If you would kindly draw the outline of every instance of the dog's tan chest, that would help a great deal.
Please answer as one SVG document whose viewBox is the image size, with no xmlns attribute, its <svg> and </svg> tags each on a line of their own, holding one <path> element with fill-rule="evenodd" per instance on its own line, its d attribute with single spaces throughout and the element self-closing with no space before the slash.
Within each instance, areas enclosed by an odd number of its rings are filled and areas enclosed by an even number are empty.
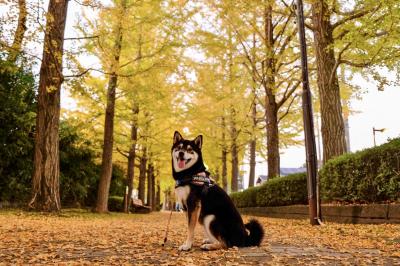
<svg viewBox="0 0 400 266">
<path fill-rule="evenodd" d="M 186 206 L 186 201 L 189 195 L 190 191 L 190 186 L 188 185 L 184 186 L 180 186 L 176 188 L 175 189 L 175 193 L 177 200 L 182 206 Z"/>
</svg>

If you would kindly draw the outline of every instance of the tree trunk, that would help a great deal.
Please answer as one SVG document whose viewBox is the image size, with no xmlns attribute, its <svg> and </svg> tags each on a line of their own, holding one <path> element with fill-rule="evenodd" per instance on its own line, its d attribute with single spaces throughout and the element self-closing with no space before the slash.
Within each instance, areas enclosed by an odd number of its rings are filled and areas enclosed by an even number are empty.
<svg viewBox="0 0 400 266">
<path fill-rule="evenodd" d="M 253 187 L 255 183 L 255 179 L 256 157 L 256 147 L 257 143 L 256 139 L 257 121 L 257 89 L 256 70 L 252 68 L 252 95 L 253 99 L 252 106 L 252 128 L 250 146 L 250 161 L 249 178 L 249 182 L 248 187 Z M 252 54 L 251 54 L 253 62 L 256 62 L 257 58 L 255 53 L 257 45 L 256 42 L 256 35 L 257 34 L 253 33 L 253 39 Z M 253 20 L 254 26 L 256 22 L 256 17 L 254 14 Z"/>
<path fill-rule="evenodd" d="M 149 162 L 147 168 L 147 198 L 146 202 L 149 207 L 152 207 L 153 203 L 152 201 L 153 199 L 153 183 L 152 185 L 153 179 L 153 170 L 154 172 L 153 166 L 149 158 Z"/>
<path fill-rule="evenodd" d="M 238 131 L 236 127 L 236 113 L 235 104 L 232 100 L 229 109 L 229 130 L 231 142 L 230 148 L 231 156 L 231 192 L 234 192 L 238 191 L 239 165 L 238 150 L 237 141 L 238 135 Z M 228 38 L 229 42 L 228 51 L 228 71 L 230 91 L 231 95 L 235 95 L 235 86 L 234 79 L 235 75 L 233 65 L 233 55 L 232 48 L 233 50 L 232 32 L 228 29 Z"/>
<path fill-rule="evenodd" d="M 231 192 L 235 192 L 238 191 L 239 170 L 238 153 L 237 145 L 235 139 L 232 144 L 231 151 L 232 160 L 231 161 L 232 167 L 231 172 L 232 176 L 231 187 Z"/>
<path fill-rule="evenodd" d="M 249 182 L 248 187 L 252 187 L 254 186 L 255 178 L 256 157 L 256 142 L 255 140 L 251 140 L 250 145 L 250 165 L 249 178 Z"/>
<path fill-rule="evenodd" d="M 123 205 L 127 207 L 126 213 L 129 212 L 131 202 L 131 198 L 133 187 L 133 182 L 135 165 L 136 153 L 136 148 L 138 128 L 138 121 L 139 105 L 135 102 L 133 103 L 132 114 L 133 112 L 131 131 L 131 146 L 129 151 L 128 160 L 128 175 L 127 179 L 128 191 L 128 204 Z M 141 30 L 142 28 L 140 26 L 140 31 L 138 42 L 138 53 L 137 58 L 141 58 L 142 56 L 142 39 Z"/>
<path fill-rule="evenodd" d="M 323 147 L 323 163 L 334 157 L 346 153 L 346 145 L 344 124 L 342 114 L 342 110 L 339 85 L 336 70 L 336 62 L 333 49 L 334 42 L 332 33 L 333 29 L 330 20 L 330 15 L 327 4 L 323 0 L 313 1 L 312 8 L 312 15 L 314 39 L 314 44 L 316 52 L 317 72 L 317 77 L 320 100 L 321 116 L 321 128 Z"/>
<path fill-rule="evenodd" d="M 274 56 L 273 52 L 274 46 L 272 17 L 272 6 L 269 3 L 265 8 L 264 18 L 265 34 L 266 38 L 265 42 L 266 54 L 266 59 L 264 65 L 264 72 L 265 78 L 262 84 L 265 91 L 265 110 L 267 142 L 267 153 L 268 175 L 269 178 L 273 178 L 279 176 L 280 172 L 279 136 L 278 124 L 278 120 L 277 116 L 278 112 L 278 108 L 275 95 L 275 77 L 276 73 Z"/>
<path fill-rule="evenodd" d="M 135 169 L 136 149 L 137 138 L 138 124 L 137 126 L 138 120 L 139 106 L 135 103 L 132 110 L 133 116 L 133 121 L 131 127 L 131 144 L 128 155 L 128 160 L 127 181 L 128 191 L 127 200 L 128 200 L 127 204 L 123 205 L 127 208 L 123 211 L 128 214 L 130 207 L 133 187 L 134 173 Z"/>
<path fill-rule="evenodd" d="M 267 150 L 268 150 L 267 154 L 268 158 L 267 157 L 268 171 L 268 178 L 273 178 L 279 176 L 280 172 L 280 166 L 279 143 L 279 132 L 278 128 L 277 107 L 274 95 L 270 95 L 269 97 L 266 97 L 266 121 L 267 127 L 266 125 L 267 135 Z"/>
<path fill-rule="evenodd" d="M 217 167 L 215 171 L 215 175 L 213 176 L 215 183 L 216 183 L 220 185 L 220 174 L 219 167 Z"/>
<path fill-rule="evenodd" d="M 223 188 L 227 193 L 228 189 L 227 170 L 227 154 L 226 135 L 225 131 L 226 129 L 225 119 L 226 118 L 222 117 L 222 154 L 221 158 L 222 162 L 222 186 Z"/>
<path fill-rule="evenodd" d="M 231 143 L 231 179 L 232 177 L 231 184 L 231 192 L 235 192 L 238 191 L 239 168 L 238 150 L 237 143 L 237 137 L 238 133 L 236 127 L 236 114 L 235 110 L 232 106 L 231 109 L 231 115 L 230 119 L 231 119 L 230 123 L 231 123 L 230 129 Z"/>
<path fill-rule="evenodd" d="M 145 191 L 146 175 L 147 155 L 147 148 L 144 146 L 143 145 L 142 151 L 142 155 L 140 159 L 139 171 L 139 176 L 138 193 L 138 197 L 141 201 L 142 199 L 143 205 L 145 202 Z"/>
<path fill-rule="evenodd" d="M 248 187 L 253 187 L 255 182 L 255 177 L 256 157 L 256 140 L 255 133 L 257 125 L 257 116 L 256 118 L 257 113 L 256 98 L 255 85 L 253 88 L 253 95 L 254 97 L 252 111 L 252 138 L 250 142 L 250 165 L 249 178 L 249 182 Z"/>
<path fill-rule="evenodd" d="M 157 210 L 160 205 L 161 201 L 161 191 L 160 182 L 161 181 L 157 180 L 157 189 L 155 202 L 156 206 L 156 208 Z"/>
<path fill-rule="evenodd" d="M 7 60 L 14 63 L 21 52 L 22 50 L 22 44 L 24 36 L 25 33 L 27 29 L 26 22 L 27 16 L 28 14 L 26 4 L 26 0 L 18 0 L 19 11 L 18 22 L 16 31 L 14 35 L 14 38 Z M 63 31 L 62 35 L 64 35 L 64 30 L 61 31 Z"/>
<path fill-rule="evenodd" d="M 345 112 L 343 112 L 343 116 L 344 126 L 345 134 L 346 148 L 346 152 L 349 153 L 351 152 L 350 143 L 349 120 L 349 111 Z M 349 104 L 348 100 L 343 100 L 342 102 L 342 106 L 348 106 Z M 348 109 L 350 108 L 349 106 Z"/>
<path fill-rule="evenodd" d="M 153 211 L 156 210 L 156 191 L 155 186 L 156 188 L 156 173 L 155 175 L 154 163 L 152 166 L 151 185 L 151 196 L 152 194 L 151 201 L 151 207 Z"/>
<path fill-rule="evenodd" d="M 100 180 L 98 188 L 97 200 L 96 205 L 96 212 L 102 213 L 108 211 L 108 200 L 112 171 L 113 136 L 114 126 L 115 99 L 117 83 L 118 80 L 117 71 L 119 67 L 119 61 L 121 52 L 122 38 L 122 26 L 120 21 L 117 29 L 115 42 L 114 45 L 114 56 L 111 68 L 112 72 L 108 83 L 107 100 L 105 119 L 104 136 L 101 173 Z"/>
<path fill-rule="evenodd" d="M 32 197 L 29 203 L 29 207 L 39 211 L 58 211 L 61 209 L 59 189 L 59 129 L 60 107 L 60 90 L 63 79 L 62 68 L 63 46 L 65 27 L 68 5 L 68 1 L 64 0 L 50 0 L 48 10 L 48 15 L 45 34 L 42 64 L 41 63 L 38 98 L 38 111 L 36 121 L 35 148 L 34 153 L 34 169 L 32 179 Z"/>
<path fill-rule="evenodd" d="M 319 166 L 321 166 L 322 159 L 321 144 L 321 136 L 319 122 L 319 116 L 317 115 L 315 115 L 315 129 L 316 135 L 317 149 L 318 161 L 317 159 L 318 165 Z"/>
</svg>

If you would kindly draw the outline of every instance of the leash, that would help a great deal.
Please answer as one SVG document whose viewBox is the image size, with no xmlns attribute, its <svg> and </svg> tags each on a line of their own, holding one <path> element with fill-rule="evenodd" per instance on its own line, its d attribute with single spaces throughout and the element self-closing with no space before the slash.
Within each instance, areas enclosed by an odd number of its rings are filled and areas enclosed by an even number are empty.
<svg viewBox="0 0 400 266">
<path fill-rule="evenodd" d="M 162 245 L 163 246 L 165 246 L 166 241 L 167 243 L 167 239 L 169 228 L 170 222 L 173 210 L 172 208 L 171 210 L 168 221 L 165 235 L 164 241 Z"/>
</svg>

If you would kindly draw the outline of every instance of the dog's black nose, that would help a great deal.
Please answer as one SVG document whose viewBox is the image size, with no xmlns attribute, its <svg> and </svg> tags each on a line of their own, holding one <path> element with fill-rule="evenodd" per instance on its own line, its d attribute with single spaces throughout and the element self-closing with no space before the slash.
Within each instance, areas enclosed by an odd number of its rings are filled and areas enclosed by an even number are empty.
<svg viewBox="0 0 400 266">
<path fill-rule="evenodd" d="M 184 157 L 184 152 L 180 151 L 182 152 L 179 152 L 179 157 L 182 158 Z"/>
</svg>

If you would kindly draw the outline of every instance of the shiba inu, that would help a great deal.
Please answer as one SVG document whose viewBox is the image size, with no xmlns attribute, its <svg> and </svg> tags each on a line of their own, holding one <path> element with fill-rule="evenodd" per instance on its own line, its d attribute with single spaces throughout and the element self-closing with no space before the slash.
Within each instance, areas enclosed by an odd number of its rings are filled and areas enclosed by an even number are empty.
<svg viewBox="0 0 400 266">
<path fill-rule="evenodd" d="M 252 220 L 245 225 L 240 215 L 227 193 L 212 180 L 209 175 L 204 164 L 201 151 L 203 142 L 202 134 L 192 140 L 185 140 L 180 133 L 175 131 L 173 139 L 172 150 L 171 148 L 173 177 L 176 183 L 175 192 L 179 202 L 186 212 L 188 221 L 188 233 L 186 241 L 179 248 L 180 251 L 186 251 L 192 249 L 194 235 L 194 231 L 197 221 L 204 227 L 204 231 L 206 238 L 201 245 L 201 249 L 206 250 L 213 250 L 232 247 L 259 246 L 264 236 L 264 229 L 258 221 Z"/>
</svg>

